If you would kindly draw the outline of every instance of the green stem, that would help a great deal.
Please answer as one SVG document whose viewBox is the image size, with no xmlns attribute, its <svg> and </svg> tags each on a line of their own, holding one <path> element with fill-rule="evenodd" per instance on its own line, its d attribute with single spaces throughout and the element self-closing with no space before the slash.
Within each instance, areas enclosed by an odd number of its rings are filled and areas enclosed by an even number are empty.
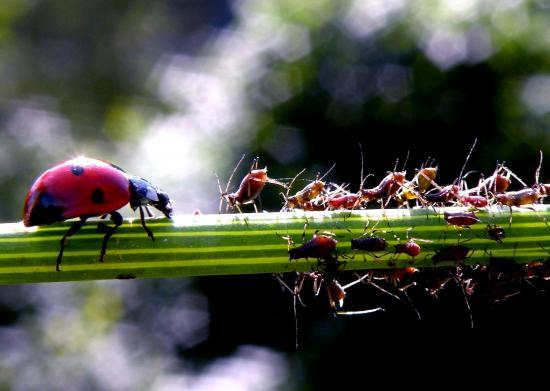
<svg viewBox="0 0 550 391">
<path fill-rule="evenodd" d="M 346 261 L 346 270 L 356 270 L 407 266 L 414 263 L 416 267 L 442 267 L 454 265 L 453 260 L 434 264 L 432 256 L 443 247 L 459 243 L 471 249 L 465 264 L 486 264 L 490 261 L 512 259 L 518 263 L 549 259 L 550 243 L 550 229 L 546 222 L 550 214 L 550 206 L 538 205 L 535 210 L 514 210 L 513 224 L 509 228 L 509 208 L 495 208 L 477 213 L 481 221 L 470 228 L 458 230 L 444 221 L 443 216 L 430 209 L 369 210 L 346 212 L 309 212 L 182 216 L 176 217 L 173 223 L 165 219 L 148 220 L 148 225 L 155 234 L 156 241 L 150 241 L 138 220 L 126 220 L 109 242 L 105 263 L 98 262 L 102 235 L 95 232 L 95 223 L 87 223 L 82 230 L 70 238 L 61 265 L 62 272 L 55 272 L 55 262 L 59 249 L 59 241 L 71 223 L 63 223 L 28 230 L 20 223 L 0 224 L 0 284 L 128 278 L 141 278 L 268 273 L 281 273 L 293 271 L 308 271 L 316 268 L 316 260 L 300 260 L 289 262 L 286 242 L 281 236 L 291 236 L 296 244 L 300 244 L 306 217 L 309 223 L 304 238 L 308 241 L 316 230 L 333 232 L 337 240 L 340 259 Z M 405 242 L 407 234 L 421 245 L 423 251 L 414 260 L 405 254 L 397 256 L 393 253 L 372 255 L 350 250 L 350 239 L 361 236 L 367 223 L 376 229 L 375 234 L 384 237 L 389 243 L 388 251 L 393 251 L 393 245 Z M 487 237 L 487 224 L 499 224 L 506 230 L 506 236 L 501 243 Z"/>
</svg>

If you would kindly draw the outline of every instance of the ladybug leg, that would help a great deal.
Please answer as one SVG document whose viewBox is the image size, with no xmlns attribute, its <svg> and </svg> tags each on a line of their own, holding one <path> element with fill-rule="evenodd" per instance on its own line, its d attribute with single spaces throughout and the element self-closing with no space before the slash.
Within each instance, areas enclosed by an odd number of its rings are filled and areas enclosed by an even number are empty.
<svg viewBox="0 0 550 391">
<path fill-rule="evenodd" d="M 86 218 L 81 217 L 80 221 L 75 222 L 69 229 L 62 238 L 60 242 L 60 250 L 57 258 L 56 265 L 56 271 L 60 271 L 60 265 L 62 258 L 64 250 L 67 244 L 68 238 L 69 237 L 73 235 L 80 230 L 80 229 L 84 224 L 86 220 Z"/>
<path fill-rule="evenodd" d="M 143 208 L 141 205 L 139 208 L 140 213 L 140 217 L 141 223 L 144 229 L 150 238 L 154 241 L 155 239 L 153 232 L 147 227 L 145 223 L 145 219 L 144 215 Z"/>
<path fill-rule="evenodd" d="M 115 232 L 118 227 L 123 223 L 123 219 L 119 212 L 114 212 L 109 215 L 111 215 L 111 221 L 116 225 L 113 227 L 109 226 L 104 223 L 99 223 L 97 226 L 97 233 L 105 233 L 103 240 L 102 245 L 99 262 L 104 262 L 104 258 L 106 251 L 107 243 L 109 239 Z"/>
</svg>

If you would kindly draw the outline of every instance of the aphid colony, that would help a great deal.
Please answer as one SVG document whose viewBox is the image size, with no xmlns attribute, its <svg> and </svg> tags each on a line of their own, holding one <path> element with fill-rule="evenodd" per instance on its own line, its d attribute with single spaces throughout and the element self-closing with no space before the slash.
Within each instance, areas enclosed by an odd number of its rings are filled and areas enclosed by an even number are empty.
<svg viewBox="0 0 550 391">
<path fill-rule="evenodd" d="M 451 184 L 441 185 L 436 182 L 438 167 L 428 162 L 423 164 L 409 180 L 405 169 L 397 170 L 397 163 L 392 171 L 387 173 L 378 184 L 371 187 L 365 186 L 366 179 L 361 171 L 360 188 L 355 192 L 348 191 L 347 185 L 328 182 L 326 178 L 335 165 L 322 175 L 318 175 L 298 191 L 292 193 L 293 186 L 303 170 L 287 184 L 267 176 L 267 167 L 259 171 L 257 158 L 235 192 L 228 193 L 230 182 L 224 192 L 220 188 L 221 200 L 226 202 L 227 207 L 241 212 L 241 205 L 252 203 L 257 212 L 256 200 L 267 182 L 284 187 L 282 211 L 302 210 L 311 211 L 364 209 L 373 206 L 384 208 L 391 204 L 400 207 L 410 207 L 412 203 L 422 208 L 461 206 L 466 208 L 458 212 L 444 211 L 443 218 L 447 225 L 456 228 L 458 235 L 458 243 L 444 245 L 423 257 L 429 257 L 434 265 L 444 262 L 454 263 L 453 271 L 445 271 L 447 277 L 436 283 L 430 282 L 424 289 L 434 296 L 452 280 L 459 286 L 469 309 L 467 296 L 473 294 L 476 284 L 473 279 L 463 277 L 472 271 L 462 263 L 474 253 L 464 242 L 460 242 L 462 230 L 480 222 L 476 212 L 494 205 L 509 207 L 510 215 L 509 225 L 512 225 L 512 210 L 516 207 L 527 207 L 541 201 L 550 191 L 550 184 L 539 183 L 539 178 L 542 161 L 542 151 L 539 166 L 535 173 L 535 183 L 530 188 L 511 170 L 501 162 L 489 176 L 480 175 L 475 187 L 468 187 L 466 178 L 475 172 L 463 173 L 475 145 L 475 141 L 457 178 Z M 351 254 L 337 254 L 337 238 L 332 232 L 316 231 L 310 239 L 305 241 L 305 226 L 301 246 L 296 246 L 291 236 L 282 236 L 288 243 L 289 260 L 314 259 L 318 262 L 316 268 L 310 272 L 298 273 L 293 289 L 285 282 L 282 275 L 276 276 L 282 285 L 294 295 L 295 305 L 297 300 L 301 302 L 300 293 L 306 280 L 313 280 L 313 292 L 318 295 L 324 282 L 330 305 L 338 315 L 369 313 L 374 310 L 358 311 L 341 311 L 347 289 L 359 283 L 367 284 L 399 300 L 403 300 L 402 295 L 414 306 L 407 295 L 407 289 L 417 285 L 417 276 L 422 273 L 413 266 L 415 258 L 422 253 L 421 243 L 431 241 L 417 238 L 407 238 L 390 247 L 387 240 L 373 229 L 368 232 L 366 226 L 363 235 L 350 240 Z M 344 285 L 337 282 L 346 264 L 346 257 L 355 257 L 358 253 L 367 254 L 377 259 L 389 256 L 388 269 L 369 272 Z M 501 244 L 506 235 L 504 227 L 488 222 L 483 239 Z M 535 268 L 531 265 L 525 266 L 521 278 L 531 279 L 535 276 L 547 279 L 550 275 L 546 263 Z M 395 268 L 395 262 L 400 255 L 408 256 L 410 267 Z M 522 185 L 523 189 L 509 191 L 513 178 Z M 381 280 L 385 281 L 398 292 L 394 293 L 380 285 Z M 474 269 L 479 273 L 490 268 L 480 266 Z M 229 181 L 235 175 L 236 167 Z"/>
<path fill-rule="evenodd" d="M 317 177 L 295 193 L 291 194 L 293 186 L 297 179 L 305 170 L 300 172 L 287 184 L 267 176 L 267 167 L 258 170 L 258 158 L 254 159 L 252 167 L 242 180 L 237 190 L 231 193 L 229 191 L 231 181 L 244 157 L 239 162 L 231 175 L 224 192 L 218 182 L 220 193 L 220 213 L 223 200 L 232 209 L 242 212 L 242 205 L 253 204 L 255 210 L 259 211 L 256 202 L 266 184 L 270 183 L 286 189 L 286 193 L 280 193 L 284 197 L 282 211 L 290 211 L 298 209 L 310 211 L 366 209 L 371 206 L 387 207 L 391 203 L 398 207 L 410 207 L 412 201 L 417 206 L 427 207 L 438 206 L 463 206 L 473 209 L 458 215 L 446 214 L 445 219 L 449 224 L 459 226 L 469 226 L 479 221 L 475 214 L 475 210 L 493 205 L 510 206 L 510 221 L 513 207 L 523 207 L 537 203 L 550 192 L 550 184 L 539 183 L 539 178 L 542 161 L 542 152 L 540 152 L 540 162 L 535 174 L 535 183 L 530 187 L 505 165 L 500 162 L 494 171 L 486 177 L 480 173 L 476 187 L 468 187 L 466 177 L 475 172 L 470 172 L 464 175 L 464 170 L 475 146 L 475 141 L 455 182 L 448 185 L 441 185 L 436 182 L 438 167 L 428 163 L 422 165 L 408 181 L 406 170 L 397 171 L 397 165 L 376 185 L 372 187 L 364 186 L 368 177 L 361 176 L 360 189 L 356 192 L 347 191 L 347 185 L 341 185 L 324 180 L 335 166 L 334 164 L 324 175 Z M 512 178 L 516 179 L 523 188 L 519 190 L 508 191 Z"/>
</svg>

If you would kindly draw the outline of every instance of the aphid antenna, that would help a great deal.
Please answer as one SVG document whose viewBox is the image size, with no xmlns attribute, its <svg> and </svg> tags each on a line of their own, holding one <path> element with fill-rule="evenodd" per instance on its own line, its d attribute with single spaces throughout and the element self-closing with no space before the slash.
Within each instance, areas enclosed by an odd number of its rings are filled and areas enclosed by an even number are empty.
<svg viewBox="0 0 550 391">
<path fill-rule="evenodd" d="M 470 158 L 477 143 L 477 138 L 475 138 L 472 146 L 467 156 L 460 172 L 459 177 L 455 180 L 455 184 L 459 185 L 463 177 L 463 173 Z"/>
<path fill-rule="evenodd" d="M 431 167 L 435 162 L 435 158 L 433 158 L 430 156 L 428 156 L 428 157 L 425 161 L 421 163 L 420 170 L 427 167 Z"/>
<path fill-rule="evenodd" d="M 465 291 L 462 277 L 459 277 L 459 269 L 457 266 L 455 273 L 451 272 L 449 272 L 451 276 L 454 281 L 459 287 L 461 291 L 464 301 L 465 307 L 467 311 L 469 318 L 469 320 L 470 328 L 474 328 L 474 323 L 471 309 L 469 301 L 467 297 L 466 291 Z"/>
<path fill-rule="evenodd" d="M 535 175 L 535 184 L 538 184 L 539 182 L 539 178 L 542 165 L 543 159 L 543 151 L 541 150 L 539 150 L 540 156 L 539 164 L 536 170 Z"/>
<path fill-rule="evenodd" d="M 397 172 L 397 167 L 399 162 L 399 158 L 396 158 L 395 164 L 392 172 L 394 173 Z"/>
<path fill-rule="evenodd" d="M 410 297 L 410 296 L 407 291 L 410 287 L 417 286 L 417 283 L 414 281 L 402 287 L 398 288 L 399 291 L 403 293 L 406 298 L 408 303 L 415 313 L 416 316 L 418 320 L 422 320 L 422 317 L 418 309 Z"/>
<path fill-rule="evenodd" d="M 400 171 L 404 172 L 406 171 L 406 167 L 410 154 L 410 150 L 407 150 L 407 152 L 406 157 L 404 161 L 402 170 Z"/>
<path fill-rule="evenodd" d="M 259 158 L 257 155 L 253 160 L 250 170 L 250 171 L 258 169 L 259 162 Z"/>
<path fill-rule="evenodd" d="M 282 195 L 285 201 L 285 203 L 283 207 L 283 209 L 285 209 L 288 203 L 288 197 L 293 184 L 300 175 L 306 171 L 306 169 L 304 168 L 297 174 L 292 179 L 290 183 L 287 188 L 286 194 L 281 192 L 280 194 Z"/>
<path fill-rule="evenodd" d="M 367 179 L 371 176 L 375 176 L 372 173 L 367 175 L 368 176 L 364 176 L 364 158 L 363 151 L 361 143 L 358 143 L 359 147 L 361 160 L 361 168 L 360 181 L 360 185 L 359 189 L 363 189 L 364 184 L 366 180 Z"/>
<path fill-rule="evenodd" d="M 225 190 L 226 191 L 221 194 L 227 194 L 230 186 L 230 184 L 238 168 L 244 159 L 246 154 L 243 154 L 237 164 L 234 168 L 230 176 Z M 257 165 L 257 159 L 259 158 L 257 158 L 255 160 Z M 221 190 L 221 187 L 220 188 Z"/>
<path fill-rule="evenodd" d="M 319 174 L 317 174 L 317 181 L 321 181 L 335 168 L 336 164 L 335 162 L 323 175 L 323 176 L 319 178 Z"/>
</svg>

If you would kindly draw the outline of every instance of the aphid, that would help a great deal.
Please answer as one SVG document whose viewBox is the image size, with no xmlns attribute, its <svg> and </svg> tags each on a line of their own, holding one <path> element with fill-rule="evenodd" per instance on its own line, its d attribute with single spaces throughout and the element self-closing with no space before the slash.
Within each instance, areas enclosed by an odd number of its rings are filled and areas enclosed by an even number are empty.
<svg viewBox="0 0 550 391">
<path fill-rule="evenodd" d="M 408 201 L 416 199 L 419 199 L 419 195 L 424 194 L 427 190 L 434 182 L 435 178 L 437 174 L 437 167 L 422 167 L 416 174 L 411 181 L 406 182 L 402 187 L 400 192 L 396 195 L 396 199 L 399 204 L 404 204 Z"/>
<path fill-rule="evenodd" d="M 413 259 L 421 253 L 421 246 L 416 242 L 418 241 L 427 242 L 431 242 L 431 240 L 420 239 L 416 238 L 409 238 L 409 233 L 413 228 L 408 228 L 406 232 L 407 243 L 399 243 L 394 246 L 394 254 L 396 254 L 396 257 L 390 261 L 390 266 L 395 266 L 395 260 L 398 258 L 400 254 L 404 254 L 408 255 Z M 391 253 L 385 253 L 382 257 L 386 255 Z M 400 240 L 397 236 L 398 243 Z"/>
<path fill-rule="evenodd" d="M 503 193 L 507 191 L 511 183 L 510 177 L 511 171 L 507 169 L 504 165 L 497 165 L 495 172 L 487 181 L 486 185 L 489 190 L 495 194 Z M 500 171 L 506 171 L 508 175 L 502 175 Z"/>
<path fill-rule="evenodd" d="M 369 189 L 361 189 L 360 191 L 361 197 L 363 202 L 368 202 L 385 198 L 389 198 L 393 195 L 404 185 L 406 172 L 390 172 L 376 187 Z"/>
<path fill-rule="evenodd" d="M 352 193 L 338 196 L 331 198 L 329 198 L 328 202 L 329 208 L 334 210 L 341 209 L 354 209 L 358 207 L 363 201 L 360 195 Z"/>
<path fill-rule="evenodd" d="M 403 244 L 401 243 L 394 245 L 395 250 L 395 254 L 399 254 L 403 253 L 408 255 L 413 258 L 419 255 L 421 251 L 421 247 L 416 242 L 417 239 L 412 238 L 407 241 L 407 242 Z"/>
<path fill-rule="evenodd" d="M 460 192 L 460 186 L 452 184 L 454 185 L 449 185 L 439 189 L 434 189 L 428 193 L 425 194 L 423 198 L 426 201 L 433 204 L 435 203 L 440 204 L 448 203 L 456 199 Z"/>
<path fill-rule="evenodd" d="M 490 239 L 495 241 L 499 243 L 502 243 L 502 239 L 505 238 L 505 231 L 503 227 L 499 225 L 495 224 L 488 224 L 487 227 L 487 234 Z"/>
<path fill-rule="evenodd" d="M 311 239 L 300 246 L 301 247 L 288 248 L 289 260 L 305 258 L 305 259 L 312 258 L 328 260 L 334 260 L 334 254 L 338 242 L 333 238 L 331 233 L 326 232 L 319 234 L 317 230 Z M 283 237 L 284 239 L 288 240 L 289 246 L 293 243 L 291 237 Z"/>
<path fill-rule="evenodd" d="M 80 157 L 62 163 L 48 170 L 38 177 L 27 194 L 24 209 L 24 226 L 32 226 L 50 224 L 77 217 L 80 219 L 73 224 L 61 239 L 59 252 L 56 263 L 56 270 L 59 271 L 64 250 L 70 237 L 80 230 L 88 218 L 95 216 L 105 216 L 110 215 L 114 228 L 101 222 L 97 226 L 97 230 L 104 235 L 99 261 L 104 260 L 108 240 L 123 222 L 122 216 L 116 211 L 129 203 L 133 210 L 139 209 L 142 226 L 153 241 L 155 236 L 145 224 L 143 208 L 150 215 L 147 205 L 151 205 L 165 214 L 167 218 L 172 218 L 172 208 L 170 199 L 167 194 L 143 178 L 128 174 L 118 167 L 110 163 L 90 158 Z"/>
<path fill-rule="evenodd" d="M 305 210 L 319 210 L 316 206 L 322 206 L 322 210 L 326 209 L 322 203 L 313 201 L 324 193 L 326 184 L 323 180 L 332 170 L 335 166 L 335 164 L 321 177 L 317 176 L 316 180 L 310 183 L 291 197 L 288 194 L 292 185 L 298 176 L 306 170 L 303 170 L 295 176 L 287 190 L 287 195 L 284 195 L 285 199 L 285 204 L 283 208 L 284 211 L 292 210 L 296 208 L 301 208 Z"/>
<path fill-rule="evenodd" d="M 397 287 L 401 282 L 402 281 L 409 276 L 411 276 L 420 271 L 416 268 L 412 266 L 408 266 L 404 268 L 398 268 L 390 270 L 389 279 L 390 283 L 395 286 Z"/>
<path fill-rule="evenodd" d="M 460 262 L 464 260 L 469 257 L 468 256 L 470 249 L 463 245 L 457 244 L 459 245 L 448 245 L 441 248 L 432 256 L 433 263 L 436 264 L 440 262 L 447 261 L 453 261 L 456 263 Z"/>
<path fill-rule="evenodd" d="M 474 212 L 444 212 L 444 218 L 447 223 L 459 227 L 470 226 L 480 221 L 480 219 L 476 216 Z"/>
<path fill-rule="evenodd" d="M 476 208 L 483 208 L 489 205 L 489 201 L 486 197 L 478 195 L 466 195 L 464 196 L 459 196 L 458 199 L 461 204 L 468 205 L 472 206 Z"/>
<path fill-rule="evenodd" d="M 358 238 L 351 239 L 351 250 L 358 250 L 367 252 L 371 252 L 384 251 L 388 245 L 387 241 L 383 238 L 375 235 L 376 230 L 374 229 L 378 223 L 378 221 L 367 235 L 367 230 L 369 223 L 367 223 L 364 229 L 363 235 Z M 348 230 L 350 233 L 352 232 Z"/>
<path fill-rule="evenodd" d="M 509 225 L 511 226 L 512 222 L 512 207 L 517 207 L 534 204 L 539 200 L 547 195 L 545 185 L 538 182 L 543 158 L 542 150 L 540 153 L 540 162 L 535 174 L 535 183 L 531 188 L 527 188 L 517 191 L 511 191 L 494 195 L 499 204 L 508 206 L 510 211 Z M 510 170 L 509 172 L 514 175 Z M 524 183 L 520 180 L 524 185 Z"/>
<path fill-rule="evenodd" d="M 422 194 L 428 190 L 428 189 L 433 183 L 436 177 L 438 168 L 436 167 L 425 167 L 420 169 L 413 179 L 413 181 L 416 184 L 418 193 Z"/>
<path fill-rule="evenodd" d="M 369 252 L 373 252 L 382 251 L 386 249 L 388 245 L 387 241 L 384 238 L 372 235 L 364 237 L 364 236 L 354 239 L 351 240 L 351 250 L 359 250 Z"/>
<path fill-rule="evenodd" d="M 528 188 L 517 191 L 512 191 L 504 193 L 498 194 L 495 196 L 498 203 L 511 207 L 513 206 L 518 207 L 526 205 L 530 205 L 535 203 L 541 198 L 545 196 L 545 194 L 541 193 L 541 189 L 537 186 L 532 188 Z"/>
<path fill-rule="evenodd" d="M 458 186 L 462 183 L 463 175 L 464 171 L 478 140 L 476 138 L 468 154 L 462 167 L 458 177 L 453 184 L 443 187 L 437 187 L 424 195 L 424 200 L 432 204 L 443 204 L 451 202 L 455 200 L 459 197 L 460 193 L 460 186 Z"/>
<path fill-rule="evenodd" d="M 267 167 L 258 170 L 258 165 L 259 159 L 255 158 L 250 170 L 242 180 L 237 191 L 228 194 L 228 191 L 232 178 L 245 155 L 243 155 L 233 171 L 227 184 L 225 192 L 222 190 L 218 178 L 218 184 L 221 196 L 220 205 L 220 212 L 221 210 L 222 202 L 224 199 L 229 207 L 234 208 L 241 212 L 240 205 L 253 204 L 256 212 L 258 211 L 255 201 L 267 183 L 275 184 L 283 187 L 287 187 L 285 184 L 273 179 L 269 178 L 267 174 Z"/>
</svg>

